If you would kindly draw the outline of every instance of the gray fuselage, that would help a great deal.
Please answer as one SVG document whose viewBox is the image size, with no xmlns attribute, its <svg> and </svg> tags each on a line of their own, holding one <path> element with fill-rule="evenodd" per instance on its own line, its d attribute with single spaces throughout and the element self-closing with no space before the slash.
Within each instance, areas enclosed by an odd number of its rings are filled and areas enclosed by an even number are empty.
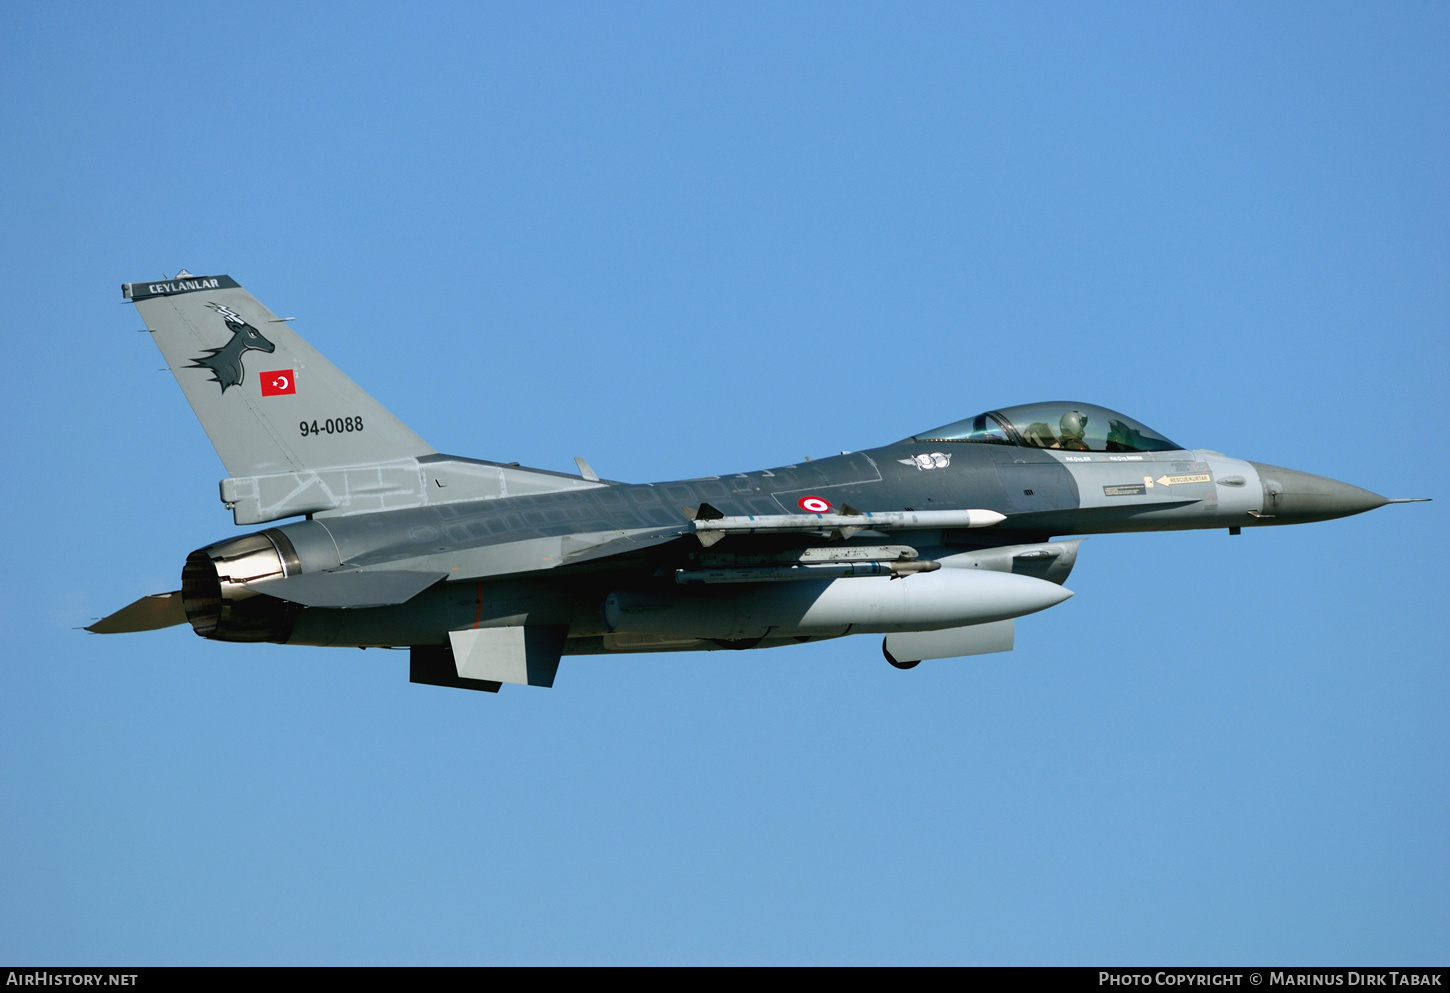
<svg viewBox="0 0 1450 993">
<path fill-rule="evenodd" d="M 1006 516 L 989 529 L 908 531 L 894 536 L 932 560 L 1048 541 L 1052 536 L 1112 532 L 1256 526 L 1324 519 L 1378 506 L 1384 499 L 1341 483 L 1200 451 L 1113 453 L 1058 451 L 999 444 L 906 442 L 751 473 L 649 484 L 614 484 L 585 489 L 340 517 L 325 516 L 272 529 L 288 536 L 303 572 L 358 568 L 403 568 L 471 575 L 470 580 L 441 582 L 403 604 L 361 609 L 299 608 L 285 640 L 301 644 L 393 646 L 446 643 L 448 631 L 476 625 L 565 625 L 570 630 L 566 653 L 599 651 L 610 631 L 601 606 L 612 591 L 673 588 L 672 571 L 698 565 L 701 547 L 693 537 L 681 533 L 694 509 L 707 504 L 728 516 L 798 514 L 847 507 L 860 511 L 988 509 Z M 608 533 L 634 534 L 658 528 L 658 540 L 602 558 L 571 562 L 571 544 L 587 551 Z M 750 551 L 817 544 L 810 536 L 751 536 Z M 1301 506 L 1275 514 L 1274 500 L 1298 499 Z M 1328 495 L 1314 505 L 1312 492 L 1316 482 Z"/>
</svg>

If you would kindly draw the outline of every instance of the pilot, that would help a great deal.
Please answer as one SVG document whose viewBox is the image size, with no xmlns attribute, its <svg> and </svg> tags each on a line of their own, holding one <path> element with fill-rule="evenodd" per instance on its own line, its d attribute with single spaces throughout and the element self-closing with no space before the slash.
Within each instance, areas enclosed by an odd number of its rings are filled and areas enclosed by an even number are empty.
<svg viewBox="0 0 1450 993">
<path fill-rule="evenodd" d="M 1088 451 L 1088 447 L 1084 439 L 1085 433 L 1089 418 L 1079 410 L 1070 410 L 1062 416 L 1059 423 L 1060 431 L 1060 438 L 1057 444 L 1053 446 L 1064 450 L 1081 451 Z"/>
</svg>

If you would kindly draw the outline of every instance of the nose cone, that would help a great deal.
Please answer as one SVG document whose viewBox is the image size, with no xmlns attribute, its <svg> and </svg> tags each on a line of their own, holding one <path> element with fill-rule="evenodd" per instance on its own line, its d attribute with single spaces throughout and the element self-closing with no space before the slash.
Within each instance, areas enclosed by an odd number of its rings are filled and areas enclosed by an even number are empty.
<svg viewBox="0 0 1450 993">
<path fill-rule="evenodd" d="M 1370 491 L 1328 478 L 1270 465 L 1251 463 L 1258 472 L 1264 491 L 1263 514 L 1274 516 L 1272 523 L 1296 523 L 1326 520 L 1357 514 L 1386 505 L 1388 499 Z"/>
</svg>

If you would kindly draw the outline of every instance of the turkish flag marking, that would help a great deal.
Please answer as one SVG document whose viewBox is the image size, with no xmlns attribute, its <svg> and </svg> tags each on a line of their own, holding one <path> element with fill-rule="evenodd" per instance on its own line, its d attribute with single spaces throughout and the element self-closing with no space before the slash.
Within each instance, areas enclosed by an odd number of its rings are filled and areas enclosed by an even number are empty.
<svg viewBox="0 0 1450 993">
<path fill-rule="evenodd" d="M 261 392 L 262 396 L 272 396 L 288 394 L 295 394 L 295 380 L 292 369 L 264 372 L 260 374 Z"/>
</svg>

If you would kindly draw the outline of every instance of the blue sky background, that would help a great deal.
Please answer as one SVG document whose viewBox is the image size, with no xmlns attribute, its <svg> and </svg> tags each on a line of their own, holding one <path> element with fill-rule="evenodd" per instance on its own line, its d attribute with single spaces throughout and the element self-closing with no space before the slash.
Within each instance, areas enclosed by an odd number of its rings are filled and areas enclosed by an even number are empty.
<svg viewBox="0 0 1450 993">
<path fill-rule="evenodd" d="M 1450 11 L 1444 4 L 1184 4 L 816 5 L 6 5 L 0 12 L 0 287 L 9 306 L 0 381 L 5 459 L 0 746 L 0 961 L 48 963 L 1440 963 L 1450 960 L 1450 687 L 1444 633 L 1450 140 Z M 221 466 L 118 286 L 185 268 L 234 276 L 441 451 L 567 470 L 581 454 L 608 478 L 645 481 L 750 469 L 879 444 L 994 406 L 1065 397 L 1119 408 L 1181 442 L 1436 502 L 1296 528 L 1094 537 L 1083 548 L 1066 604 L 1020 623 L 1015 653 L 891 670 L 874 636 L 765 652 L 565 659 L 556 688 L 482 695 L 409 685 L 402 653 L 210 644 L 185 628 L 107 639 L 73 629 L 146 593 L 175 589 L 185 553 L 236 531 L 215 497 Z"/>
</svg>

